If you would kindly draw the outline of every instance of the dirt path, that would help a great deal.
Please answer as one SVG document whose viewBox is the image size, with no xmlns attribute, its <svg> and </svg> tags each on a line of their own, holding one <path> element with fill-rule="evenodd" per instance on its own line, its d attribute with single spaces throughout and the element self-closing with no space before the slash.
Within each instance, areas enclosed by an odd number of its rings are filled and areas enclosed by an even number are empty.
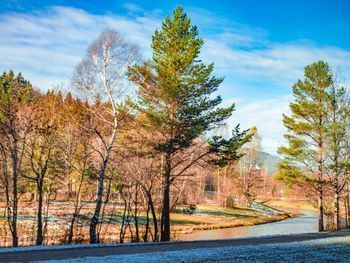
<svg viewBox="0 0 350 263">
<path fill-rule="evenodd" d="M 98 247 L 90 246 L 79 248 L 73 248 L 45 249 L 41 250 L 37 249 L 28 251 L 6 252 L 0 252 L 0 262 L 26 262 L 42 260 L 53 260 L 103 256 L 142 253 L 184 250 L 202 248 L 208 248 L 234 246 L 247 245 L 255 245 L 273 243 L 284 243 L 334 237 L 348 236 L 350 235 L 350 231 L 339 231 L 337 232 L 311 233 L 307 234 L 288 235 L 268 237 L 252 238 L 229 239 L 202 241 L 179 241 L 163 243 L 150 243 L 146 244 L 142 243 L 138 244 L 124 244 L 122 245 L 118 244 Z"/>
</svg>

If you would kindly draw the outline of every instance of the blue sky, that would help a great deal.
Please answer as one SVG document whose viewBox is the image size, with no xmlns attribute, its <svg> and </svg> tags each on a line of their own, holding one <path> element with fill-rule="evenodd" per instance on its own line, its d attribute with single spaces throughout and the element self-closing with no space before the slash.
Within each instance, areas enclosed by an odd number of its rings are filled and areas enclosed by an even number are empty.
<svg viewBox="0 0 350 263">
<path fill-rule="evenodd" d="M 283 141 L 282 112 L 288 113 L 288 104 L 291 99 L 291 87 L 296 80 L 303 77 L 303 68 L 308 64 L 320 59 L 328 61 L 334 70 L 340 73 L 342 82 L 348 83 L 350 75 L 350 1 L 333 0 L 255 1 L 250 0 L 218 1 L 115 1 L 110 0 L 94 1 L 52 1 L 4 0 L 0 8 L 0 71 L 12 69 L 23 72 L 28 79 L 43 90 L 59 85 L 68 91 L 70 77 L 76 65 L 84 55 L 89 43 L 97 37 L 100 31 L 107 28 L 119 31 L 129 40 L 140 45 L 144 58 L 149 58 L 151 54 L 150 44 L 152 34 L 160 25 L 165 16 L 170 15 L 175 6 L 182 5 L 199 31 L 205 42 L 201 55 L 204 62 L 212 62 L 216 64 L 215 75 L 225 76 L 225 80 L 219 91 L 224 100 L 224 104 L 236 102 L 237 110 L 228 123 L 232 126 L 239 122 L 245 129 L 255 124 L 263 138 L 263 148 L 272 154 Z"/>
</svg>

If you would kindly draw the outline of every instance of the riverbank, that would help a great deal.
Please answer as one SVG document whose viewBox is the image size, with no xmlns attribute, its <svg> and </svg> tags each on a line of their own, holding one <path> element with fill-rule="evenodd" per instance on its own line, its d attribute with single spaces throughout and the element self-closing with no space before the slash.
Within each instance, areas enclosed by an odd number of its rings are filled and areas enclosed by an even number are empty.
<svg viewBox="0 0 350 263">
<path fill-rule="evenodd" d="M 258 225 L 280 221 L 296 216 L 298 214 L 291 212 L 285 212 L 263 204 L 257 203 L 258 205 L 254 209 L 250 208 L 242 208 L 238 207 L 234 208 L 227 208 L 211 205 L 198 205 L 196 212 L 190 215 L 178 213 L 171 214 L 172 228 L 172 234 L 174 239 L 179 235 L 191 233 L 196 231 L 220 229 L 237 227 Z"/>
<path fill-rule="evenodd" d="M 310 201 L 296 200 L 290 201 L 292 200 L 269 200 L 262 203 L 264 204 L 271 207 L 282 209 L 285 211 L 289 212 L 294 213 L 298 211 L 304 210 L 316 212 L 318 211 L 317 207 L 317 203 L 314 203 Z"/>
<path fill-rule="evenodd" d="M 295 216 L 295 214 L 274 209 L 272 207 L 261 204 L 253 209 L 240 207 L 232 208 L 228 208 L 212 205 L 197 205 L 197 209 L 191 214 L 185 213 L 184 207 L 179 207 L 175 213 L 171 213 L 171 238 L 174 240 L 181 235 L 203 230 L 225 229 L 234 227 L 251 226 L 280 221 Z M 71 202 L 52 202 L 48 211 L 46 232 L 45 239 L 45 244 L 55 245 L 64 244 L 67 236 L 71 216 L 74 212 Z M 101 236 L 100 243 L 112 243 L 119 242 L 120 226 L 122 221 L 123 207 L 111 205 L 106 207 L 100 230 Z M 20 246 L 26 246 L 35 244 L 36 208 L 34 203 L 26 203 L 24 206 L 23 201 L 19 211 L 18 229 L 20 234 L 19 239 Z M 87 216 L 79 216 L 76 227 L 74 230 L 75 237 L 73 243 L 89 243 L 89 230 L 90 216 L 93 211 L 93 203 L 86 203 L 81 212 Z M 0 235 L 3 241 L 0 246 L 11 246 L 11 240 L 10 233 L 4 228 L 0 228 Z M 139 225 L 144 227 L 145 221 L 145 214 L 141 212 L 139 215 Z M 130 242 L 130 231 L 125 234 L 125 242 Z M 134 231 L 134 225 L 133 218 L 129 218 L 130 222 L 131 230 Z M 0 218 L 0 223 L 6 225 L 5 218 Z"/>
</svg>

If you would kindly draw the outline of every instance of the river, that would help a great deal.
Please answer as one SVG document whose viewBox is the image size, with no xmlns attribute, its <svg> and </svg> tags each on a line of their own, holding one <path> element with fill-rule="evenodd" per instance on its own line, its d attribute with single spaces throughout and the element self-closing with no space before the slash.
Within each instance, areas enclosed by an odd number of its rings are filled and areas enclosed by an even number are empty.
<svg viewBox="0 0 350 263">
<path fill-rule="evenodd" d="M 295 218 L 287 219 L 282 221 L 258 225 L 252 226 L 237 227 L 231 228 L 210 230 L 206 230 L 196 231 L 192 233 L 178 235 L 176 238 L 178 240 L 204 240 L 217 239 L 238 238 L 247 237 L 262 236 L 284 234 L 310 233 L 314 232 L 318 232 L 317 213 L 309 211 L 299 211 L 303 214 Z"/>
</svg>

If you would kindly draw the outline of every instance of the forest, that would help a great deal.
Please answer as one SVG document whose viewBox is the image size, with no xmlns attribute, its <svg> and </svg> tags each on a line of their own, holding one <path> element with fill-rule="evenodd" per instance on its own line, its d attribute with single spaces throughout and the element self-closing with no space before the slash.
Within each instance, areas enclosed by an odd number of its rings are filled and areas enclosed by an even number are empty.
<svg viewBox="0 0 350 263">
<path fill-rule="evenodd" d="M 152 59 L 145 60 L 138 47 L 116 31 L 110 30 L 103 31 L 90 46 L 72 74 L 69 92 L 63 93 L 59 88 L 45 92 L 34 86 L 21 74 L 8 69 L 0 76 L 0 195 L 0 246 L 12 246 L 54 244 L 125 242 L 156 242 L 172 240 L 176 222 L 172 218 L 175 213 L 192 214 L 202 203 L 214 203 L 224 208 L 250 207 L 254 201 L 287 198 L 291 200 L 306 200 L 317 206 L 319 231 L 336 230 L 350 226 L 350 100 L 349 93 L 338 74 L 325 61 L 318 61 L 306 66 L 304 80 L 297 80 L 294 86 L 290 112 L 283 115 L 283 123 L 287 130 L 285 143 L 277 151 L 283 159 L 272 172 L 267 168 L 258 128 L 241 129 L 239 123 L 229 123 L 236 104 L 224 107 L 218 91 L 225 78 L 213 76 L 214 64 L 203 64 L 200 54 L 204 42 L 198 31 L 182 8 L 178 6 L 171 17 L 166 17 L 161 26 L 152 36 Z"/>
</svg>

